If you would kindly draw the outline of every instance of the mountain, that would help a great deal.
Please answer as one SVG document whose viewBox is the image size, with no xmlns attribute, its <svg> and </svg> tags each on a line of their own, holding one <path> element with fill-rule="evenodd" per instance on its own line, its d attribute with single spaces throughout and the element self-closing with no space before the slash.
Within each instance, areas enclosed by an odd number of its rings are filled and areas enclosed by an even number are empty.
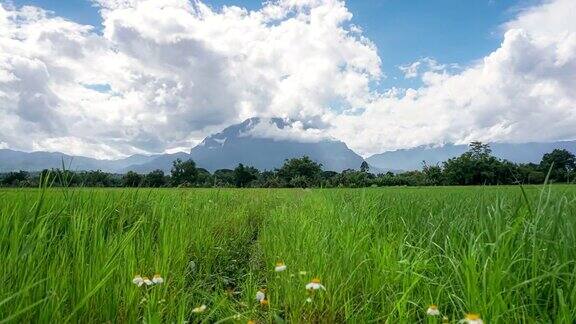
<svg viewBox="0 0 576 324">
<path fill-rule="evenodd" d="M 348 148 L 345 143 L 339 141 L 325 139 L 317 141 L 307 141 L 286 136 L 289 132 L 291 125 L 289 121 L 277 118 L 250 118 L 241 123 L 229 127 L 218 133 L 205 138 L 201 143 L 192 149 L 190 155 L 198 165 L 212 171 L 219 169 L 232 169 L 240 163 L 263 170 L 270 170 L 280 167 L 286 159 L 307 155 L 313 160 L 322 164 L 325 170 L 341 171 L 345 169 L 358 169 L 363 161 L 363 158 Z M 280 136 L 267 137 L 254 135 L 254 130 L 258 127 L 263 127 L 271 129 L 272 133 Z"/>
<path fill-rule="evenodd" d="M 324 170 L 341 171 L 345 169 L 358 169 L 364 160 L 340 141 L 328 139 L 319 136 L 317 131 L 300 124 L 296 129 L 293 122 L 277 118 L 252 118 L 240 123 L 226 128 L 220 132 L 207 137 L 188 153 L 148 155 L 133 155 L 119 160 L 103 160 L 54 152 L 23 152 L 0 148 L 0 172 L 5 172 L 22 170 L 33 171 L 62 167 L 62 162 L 69 170 L 100 170 L 113 173 L 125 173 L 129 171 L 144 173 L 159 169 L 167 173 L 171 170 L 173 161 L 179 158 L 183 160 L 193 159 L 199 167 L 205 168 L 212 172 L 218 169 L 233 169 L 240 163 L 263 170 L 270 170 L 280 167 L 286 159 L 306 155 L 323 165 Z M 390 170 L 404 171 L 421 169 L 423 160 L 430 166 L 460 155 L 469 149 L 467 145 L 446 144 L 438 147 L 428 146 L 392 151 L 374 155 L 366 159 L 370 166 L 371 172 L 378 173 Z M 498 157 L 518 163 L 539 162 L 544 154 L 556 149 L 566 149 L 576 154 L 576 141 L 562 141 L 564 142 L 514 144 L 508 143 L 491 143 L 493 154 Z M 307 139 L 301 136 L 302 131 L 313 135 Z"/>
<path fill-rule="evenodd" d="M 410 149 L 405 149 L 386 152 L 374 155 L 366 159 L 368 163 L 382 169 L 415 170 L 421 169 L 423 161 L 430 165 L 434 165 L 460 155 L 468 150 L 469 146 L 465 145 L 447 144 L 439 147 L 423 146 Z M 497 157 L 517 163 L 539 163 L 543 155 L 557 149 L 565 149 L 576 154 L 576 141 L 558 141 L 560 142 L 538 143 L 537 142 L 516 144 L 517 143 L 495 143 L 491 144 L 492 152 Z"/>
<path fill-rule="evenodd" d="M 163 154 L 154 156 L 154 158 L 144 162 L 144 163 L 133 164 L 125 167 L 118 173 L 125 173 L 129 171 L 133 171 L 139 173 L 145 174 L 158 169 L 162 170 L 166 173 L 170 172 L 173 165 L 173 160 L 180 159 L 184 161 L 191 158 L 190 154 L 182 152 L 171 154 Z"/>
<path fill-rule="evenodd" d="M 307 141 L 283 137 L 279 139 L 273 137 L 259 137 L 251 135 L 255 127 L 263 126 L 271 127 L 276 134 L 283 134 L 292 125 L 286 120 L 275 118 L 269 119 L 251 118 L 242 123 L 228 127 L 221 132 L 207 137 L 198 145 L 192 149 L 190 154 L 184 153 L 149 155 L 134 155 L 120 160 L 100 160 L 91 158 L 51 152 L 22 152 L 5 149 L 0 150 L 0 172 L 5 172 L 21 170 L 34 171 L 39 171 L 43 169 L 62 168 L 62 160 L 67 168 L 73 170 L 99 170 L 115 173 L 125 173 L 129 171 L 144 173 L 159 169 L 167 173 L 171 170 L 173 161 L 179 158 L 183 160 L 193 159 L 199 167 L 205 168 L 212 172 L 218 169 L 233 169 L 240 163 L 263 170 L 270 170 L 280 167 L 286 159 L 307 155 L 313 160 L 322 164 L 325 170 L 341 171 L 345 169 L 358 169 L 364 160 L 340 141 L 331 140 Z"/>
<path fill-rule="evenodd" d="M 67 169 L 74 170 L 101 170 L 107 172 L 118 173 L 132 165 L 142 164 L 155 159 L 158 156 L 133 155 L 123 159 L 113 160 L 102 160 L 79 156 L 73 156 L 56 152 L 24 152 L 7 149 L 0 149 L 0 172 L 6 172 L 22 170 L 31 171 L 39 171 L 44 169 L 61 168 L 63 164 Z"/>
</svg>

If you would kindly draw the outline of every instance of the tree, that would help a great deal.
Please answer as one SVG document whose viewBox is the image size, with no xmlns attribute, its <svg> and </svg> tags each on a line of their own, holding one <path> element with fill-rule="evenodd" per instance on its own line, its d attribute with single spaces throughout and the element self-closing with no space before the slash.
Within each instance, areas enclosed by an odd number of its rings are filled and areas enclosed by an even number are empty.
<svg viewBox="0 0 576 324">
<path fill-rule="evenodd" d="M 492 151 L 489 144 L 485 144 L 481 142 L 477 141 L 474 141 L 469 144 L 470 148 L 469 152 L 472 158 L 474 159 L 478 159 L 487 158 L 491 156 Z"/>
<path fill-rule="evenodd" d="M 196 182 L 198 186 L 205 187 L 209 187 L 213 186 L 214 181 L 212 176 L 208 170 L 203 168 L 197 168 L 198 174 Z"/>
<path fill-rule="evenodd" d="M 173 166 L 171 170 L 171 177 L 172 185 L 177 186 L 184 185 L 186 184 L 191 185 L 195 184 L 198 178 L 198 170 L 196 167 L 196 163 L 191 159 L 184 161 L 178 159 L 173 162 Z"/>
<path fill-rule="evenodd" d="M 555 181 L 562 182 L 564 181 L 569 182 L 571 174 L 575 171 L 576 167 L 576 160 L 575 155 L 568 151 L 564 149 L 556 149 L 551 152 L 544 155 L 540 163 L 540 166 L 543 172 L 547 172 L 550 171 L 550 179 Z"/>
<path fill-rule="evenodd" d="M 333 181 L 335 186 L 342 187 L 356 188 L 365 187 L 369 186 L 372 182 L 370 176 L 374 176 L 366 172 L 354 170 L 352 169 L 348 169 L 341 172 L 340 174 L 336 175 Z"/>
<path fill-rule="evenodd" d="M 365 161 L 364 160 L 361 164 L 360 169 L 361 172 L 369 172 L 370 167 L 369 166 L 367 162 Z"/>
<path fill-rule="evenodd" d="M 81 185 L 89 187 L 113 187 L 119 185 L 119 179 L 115 179 L 111 174 L 104 172 L 100 170 L 92 170 L 90 171 L 82 172 L 80 175 L 81 181 Z"/>
<path fill-rule="evenodd" d="M 11 172 L 6 175 L 2 180 L 3 185 L 17 186 L 23 183 L 29 179 L 29 173 L 21 170 L 17 172 Z"/>
<path fill-rule="evenodd" d="M 444 174 L 444 178 L 447 184 L 458 185 L 474 185 L 497 184 L 507 184 L 515 182 L 514 171 L 514 165 L 510 162 L 501 160 L 491 155 L 491 150 L 488 144 L 484 144 L 480 142 L 472 142 L 470 145 L 470 150 L 455 158 L 450 159 L 443 163 Z"/>
<path fill-rule="evenodd" d="M 430 166 L 424 161 L 423 166 L 423 173 L 425 177 L 425 184 L 427 185 L 431 185 L 435 186 L 440 185 L 442 184 L 443 178 L 442 168 L 438 165 L 434 165 Z"/>
<path fill-rule="evenodd" d="M 546 172 L 541 171 L 540 164 L 528 163 L 526 164 L 517 164 L 516 168 L 519 179 L 521 183 L 534 184 L 541 184 L 545 182 Z"/>
<path fill-rule="evenodd" d="M 128 171 L 122 178 L 122 186 L 127 187 L 138 187 L 142 184 L 143 180 L 143 176 L 133 171 Z"/>
<path fill-rule="evenodd" d="M 245 167 L 241 162 L 234 170 L 234 182 L 237 187 L 242 188 L 248 186 L 249 183 L 258 178 L 259 171 L 253 167 Z"/>
<path fill-rule="evenodd" d="M 311 160 L 307 155 L 301 158 L 294 158 L 286 160 L 283 166 L 279 169 L 277 171 L 278 176 L 284 180 L 288 184 L 297 182 L 291 182 L 293 179 L 298 178 L 298 186 L 304 183 L 311 186 L 319 183 L 322 170 L 322 165 Z"/>
<path fill-rule="evenodd" d="M 219 169 L 214 172 L 213 177 L 214 182 L 213 185 L 219 187 L 227 187 L 232 186 L 235 184 L 234 177 L 234 171 L 229 169 Z"/>
<path fill-rule="evenodd" d="M 166 180 L 164 173 L 164 171 L 157 169 L 147 174 L 145 178 L 145 182 L 147 186 L 152 187 L 161 187 L 165 186 L 167 181 Z"/>
</svg>

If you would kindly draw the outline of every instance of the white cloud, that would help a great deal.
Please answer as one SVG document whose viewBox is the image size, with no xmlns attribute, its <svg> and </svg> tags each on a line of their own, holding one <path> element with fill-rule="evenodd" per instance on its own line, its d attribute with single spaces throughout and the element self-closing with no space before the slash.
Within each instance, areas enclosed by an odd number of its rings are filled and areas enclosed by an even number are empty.
<svg viewBox="0 0 576 324">
<path fill-rule="evenodd" d="M 418 89 L 409 89 L 402 93 L 390 96 L 381 96 L 367 104 L 365 112 L 358 116 L 334 116 L 332 134 L 346 141 L 349 146 L 366 154 L 426 144 L 451 142 L 464 143 L 474 140 L 519 142 L 534 141 L 547 141 L 576 138 L 576 54 L 576 27 L 574 19 L 568 19 L 567 15 L 576 11 L 576 2 L 569 0 L 558 0 L 548 2 L 521 12 L 517 19 L 505 25 L 504 40 L 499 48 L 472 66 L 454 74 L 443 71 L 427 71 L 421 75 L 425 85 Z M 406 72 L 413 72 L 410 65 Z"/>
<path fill-rule="evenodd" d="M 252 11 L 232 6 L 216 11 L 198 1 L 176 0 L 98 0 L 105 28 L 100 36 L 93 28 L 60 18 L 35 7 L 14 8 L 0 4 L 0 141 L 11 148 L 27 150 L 54 150 L 99 157 L 116 157 L 132 153 L 174 151 L 189 147 L 211 132 L 253 116 L 288 118 L 295 121 L 319 120 L 317 127 L 311 128 L 297 122 L 279 133 L 274 127 L 263 127 L 254 134 L 309 141 L 332 137 L 343 140 L 352 148 L 365 155 L 391 149 L 443 142 L 556 140 L 576 137 L 576 31 L 576 21 L 569 15 L 576 11 L 576 2 L 569 0 L 548 1 L 520 12 L 516 18 L 503 26 L 504 37 L 500 47 L 473 65 L 463 69 L 427 58 L 401 67 L 408 78 L 422 78 L 423 86 L 418 89 L 391 89 L 380 93 L 370 89 L 370 83 L 384 77 L 376 48 L 351 21 L 352 15 L 340 0 L 283 0 L 267 3 L 260 10 Z M 110 91 L 101 91 L 88 85 L 105 85 Z"/>
<path fill-rule="evenodd" d="M 369 94 L 369 82 L 380 77 L 380 60 L 373 44 L 359 34 L 359 29 L 348 24 L 352 16 L 341 1 L 285 0 L 267 4 L 259 11 L 249 11 L 236 7 L 224 7 L 221 12 L 214 11 L 201 2 L 181 0 L 100 0 L 104 27 L 102 37 L 90 28 L 51 15 L 35 7 L 0 8 L 0 23 L 3 31 L 0 35 L 0 117 L 11 122 L 11 127 L 0 132 L 0 138 L 16 149 L 61 149 L 48 138 L 77 138 L 76 145 L 95 141 L 114 150 L 97 150 L 88 155 L 99 156 L 122 152 L 126 154 L 141 151 L 156 152 L 175 149 L 183 144 L 196 142 L 208 132 L 252 116 L 275 116 L 297 118 L 322 115 L 330 109 L 330 103 L 337 101 L 345 103 L 344 110 L 362 102 Z M 90 84 L 105 84 L 110 86 L 110 92 L 100 92 L 85 86 Z M 89 145 L 83 151 L 92 152 Z"/>
<path fill-rule="evenodd" d="M 437 73 L 442 72 L 445 74 L 452 72 L 459 68 L 459 65 L 454 63 L 450 64 L 442 64 L 438 63 L 435 59 L 429 57 L 425 57 L 412 63 L 400 66 L 399 65 L 399 69 L 403 72 L 406 79 L 416 78 L 423 75 L 426 75 L 426 73 L 431 72 Z"/>
<path fill-rule="evenodd" d="M 307 143 L 319 142 L 325 140 L 334 140 L 322 129 L 313 127 L 309 125 L 305 125 L 302 121 L 294 121 L 286 120 L 281 122 L 268 119 L 263 119 L 250 127 L 249 132 L 240 135 L 258 138 L 271 138 L 275 140 L 282 141 L 286 140 Z"/>
</svg>

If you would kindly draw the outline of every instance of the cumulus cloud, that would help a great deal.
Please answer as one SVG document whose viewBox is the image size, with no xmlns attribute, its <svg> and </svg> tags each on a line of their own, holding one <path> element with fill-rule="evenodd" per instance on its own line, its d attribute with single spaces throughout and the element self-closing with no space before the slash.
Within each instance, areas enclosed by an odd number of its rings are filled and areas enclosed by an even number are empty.
<svg viewBox="0 0 576 324">
<path fill-rule="evenodd" d="M 310 125 L 307 125 L 301 121 L 293 121 L 287 120 L 281 121 L 269 119 L 263 119 L 251 126 L 248 132 L 240 135 L 244 136 L 248 136 L 256 138 L 271 138 L 280 141 L 294 141 L 304 143 L 313 143 L 328 140 L 335 140 L 327 134 L 324 129 L 314 127 Z"/>
<path fill-rule="evenodd" d="M 252 116 L 298 118 L 324 115 L 334 101 L 344 103 L 339 109 L 352 109 L 370 95 L 369 83 L 381 77 L 380 62 L 375 46 L 360 34 L 360 29 L 350 24 L 352 16 L 341 0 L 285 0 L 266 3 L 261 10 L 252 11 L 232 6 L 215 11 L 199 1 L 175 0 L 98 0 L 104 26 L 102 35 L 95 33 L 92 27 L 76 24 L 34 7 L 12 8 L 5 6 L 0 9 L 0 23 L 3 31 L 0 35 L 0 95 L 2 120 L 10 121 L 11 127 L 0 132 L 0 138 L 16 149 L 61 149 L 52 138 L 76 138 L 74 146 L 85 146 L 84 151 L 91 152 L 89 142 L 113 148 L 103 155 L 140 152 L 160 152 L 196 142 L 209 132 Z M 85 85 L 104 84 L 111 91 L 100 91 Z M 101 149 L 88 155 L 101 156 Z"/>
<path fill-rule="evenodd" d="M 424 85 L 418 89 L 409 89 L 389 95 L 383 95 L 367 104 L 365 112 L 357 116 L 334 115 L 332 132 L 336 137 L 344 139 L 351 147 L 365 153 L 376 153 L 384 150 L 447 142 L 464 143 L 474 140 L 515 142 L 560 140 L 576 138 L 576 92 L 576 26 L 573 19 L 568 19 L 569 12 L 576 12 L 576 2 L 569 0 L 548 1 L 522 12 L 516 19 L 504 26 L 505 32 L 501 46 L 477 63 L 457 73 L 429 70 L 421 75 Z M 406 72 L 414 71 L 410 65 Z"/>
<path fill-rule="evenodd" d="M 576 98 L 576 22 L 569 14 L 576 11 L 576 2 L 569 0 L 548 1 L 520 12 L 517 17 L 503 26 L 503 41 L 499 48 L 470 66 L 463 68 L 426 58 L 401 67 L 407 78 L 421 78 L 423 86 L 417 89 L 390 89 L 379 93 L 370 86 L 384 76 L 376 47 L 352 21 L 352 15 L 341 0 L 281 0 L 265 3 L 261 9 L 253 11 L 234 6 L 214 10 L 200 1 L 176 0 L 95 0 L 103 19 L 102 33 L 96 32 L 92 26 L 81 25 L 35 7 L 0 7 L 0 142 L 11 148 L 26 150 L 54 150 L 99 157 L 117 157 L 131 153 L 168 152 L 190 147 L 212 132 L 250 117 L 279 117 L 297 121 L 285 129 L 263 126 L 254 135 L 305 141 L 338 138 L 363 155 L 416 145 L 476 140 L 493 141 L 539 141 L 576 138 Z M 302 121 L 315 120 L 315 127 L 307 127 Z"/>
</svg>

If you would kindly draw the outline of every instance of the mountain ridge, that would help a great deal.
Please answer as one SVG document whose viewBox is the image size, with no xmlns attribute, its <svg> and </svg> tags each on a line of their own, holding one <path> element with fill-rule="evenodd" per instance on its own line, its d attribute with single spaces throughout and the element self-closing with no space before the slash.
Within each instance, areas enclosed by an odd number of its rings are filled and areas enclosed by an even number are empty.
<svg viewBox="0 0 576 324">
<path fill-rule="evenodd" d="M 423 161 L 430 165 L 439 164 L 449 159 L 460 155 L 469 149 L 468 145 L 445 144 L 441 146 L 423 146 L 407 149 L 403 149 L 376 154 L 366 158 L 367 162 L 379 168 L 390 169 L 394 169 L 402 166 L 401 170 L 409 171 L 412 170 L 420 170 L 423 165 Z M 489 143 L 494 156 L 516 163 L 539 163 L 543 155 L 557 149 L 566 149 L 576 155 L 576 141 L 557 141 L 555 142 L 538 142 L 516 143 Z"/>
<path fill-rule="evenodd" d="M 207 137 L 189 152 L 199 166 L 204 166 L 211 171 L 218 169 L 232 169 L 239 163 L 252 166 L 262 170 L 271 170 L 281 166 L 287 158 L 300 157 L 305 155 L 322 164 L 325 170 L 340 171 L 347 169 L 358 169 L 364 159 L 353 151 L 344 142 L 328 139 L 324 139 L 313 142 L 308 142 L 301 140 L 288 140 L 284 138 L 265 138 L 251 135 L 251 131 L 257 126 L 267 123 L 266 127 L 275 127 L 280 131 L 288 129 L 292 126 L 289 121 L 278 118 L 250 118 L 241 123 L 230 126 L 220 132 Z"/>
<path fill-rule="evenodd" d="M 364 160 L 368 162 L 373 173 L 389 171 L 399 172 L 422 169 L 423 161 L 430 165 L 439 164 L 468 150 L 468 145 L 447 144 L 440 146 L 423 146 L 380 153 L 364 159 L 349 148 L 344 142 L 320 136 L 311 125 L 296 124 L 299 128 L 294 132 L 294 121 L 277 118 L 250 118 L 241 123 L 228 126 L 221 131 L 208 136 L 188 153 L 184 152 L 146 155 L 138 154 L 115 160 L 103 160 L 81 156 L 75 156 L 57 152 L 24 152 L 7 149 L 0 149 L 0 173 L 20 170 L 31 171 L 65 167 L 74 171 L 97 170 L 113 173 L 124 173 L 131 171 L 146 173 L 158 169 L 169 172 L 175 159 L 193 159 L 199 167 L 204 168 L 212 172 L 218 169 L 233 169 L 240 163 L 263 170 L 272 170 L 281 166 L 286 159 L 300 157 L 305 155 L 322 164 L 324 169 L 339 172 L 346 169 L 358 169 Z M 499 143 L 490 143 L 494 156 L 516 163 L 538 163 L 544 154 L 558 148 L 565 149 L 576 154 L 576 141 L 557 141 L 555 142 Z M 303 131 L 311 130 L 312 138 L 293 137 Z M 258 134 L 262 129 L 272 132 Z"/>
</svg>

